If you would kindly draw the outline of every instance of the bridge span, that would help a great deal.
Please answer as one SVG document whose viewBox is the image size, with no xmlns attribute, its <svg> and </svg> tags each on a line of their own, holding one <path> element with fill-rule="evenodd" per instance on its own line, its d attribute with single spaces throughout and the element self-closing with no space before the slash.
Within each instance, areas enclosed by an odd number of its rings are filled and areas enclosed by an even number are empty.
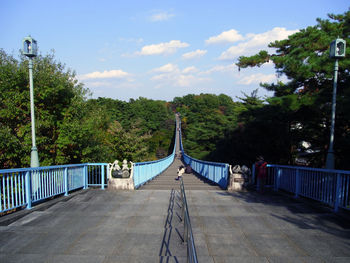
<svg viewBox="0 0 350 263">
<path fill-rule="evenodd" d="M 183 179 L 198 262 L 350 262 L 350 218 L 346 211 L 335 213 L 333 209 L 318 202 L 294 197 L 306 192 L 301 186 L 304 178 L 298 179 L 302 172 L 285 172 L 288 167 L 276 168 L 276 188 L 287 185 L 289 178 L 297 178 L 292 185 L 295 189 L 299 189 L 294 196 L 285 193 L 271 190 L 261 194 L 254 191 L 228 192 L 223 186 L 227 183 L 227 164 L 213 164 L 214 168 L 205 168 L 206 163 L 197 165 L 199 161 L 185 156 L 178 158 L 180 153 L 184 154 L 180 136 L 176 136 L 176 146 L 172 155 L 177 156 L 169 167 L 156 177 L 148 177 L 138 181 L 138 191 L 105 190 L 105 164 L 100 164 L 100 189 L 87 188 L 96 184 L 89 182 L 88 176 L 94 164 L 53 168 L 54 172 L 50 172 L 49 168 L 38 168 L 34 171 L 21 169 L 1 173 L 0 210 L 5 211 L 25 205 L 30 208 L 0 217 L 0 263 L 23 262 L 87 262 L 100 263 L 125 262 L 187 262 L 187 252 L 183 220 L 180 181 L 175 180 L 177 169 L 181 164 L 189 163 L 203 172 L 215 183 L 201 177 L 195 172 L 183 175 Z M 339 175 L 335 181 L 329 175 L 320 175 L 318 181 L 322 187 L 328 191 L 325 199 L 338 202 L 340 207 L 348 207 L 348 195 L 340 198 L 333 194 L 333 189 L 346 189 L 347 176 Z M 31 200 L 41 203 L 31 207 Z M 30 175 L 39 176 L 35 181 Z M 60 194 L 58 198 L 46 200 Z M 15 185 L 15 191 L 8 190 Z M 332 182 L 331 186 L 327 186 L 326 182 Z"/>
<path fill-rule="evenodd" d="M 179 190 L 104 191 L 99 189 L 88 189 L 76 192 L 67 197 L 62 197 L 36 206 L 31 210 L 23 210 L 8 216 L 0 218 L 0 262 L 102 262 L 186 262 L 186 247 L 183 243 L 183 225 L 180 219 L 181 215 Z M 329 209 L 272 192 L 262 195 L 255 192 L 240 192 L 232 193 L 222 190 L 187 190 L 187 198 L 195 243 L 199 262 L 350 262 L 350 221 Z"/>
</svg>

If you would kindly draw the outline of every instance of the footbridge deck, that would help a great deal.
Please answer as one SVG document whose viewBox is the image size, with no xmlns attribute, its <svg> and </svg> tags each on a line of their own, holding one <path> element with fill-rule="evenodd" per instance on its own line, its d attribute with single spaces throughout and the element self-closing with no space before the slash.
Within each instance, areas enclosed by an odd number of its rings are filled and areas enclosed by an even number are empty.
<svg viewBox="0 0 350 263">
<path fill-rule="evenodd" d="M 28 208 L 0 217 L 0 263 L 23 262 L 91 262 L 95 263 L 142 262 L 187 262 L 187 257 L 182 218 L 180 182 L 175 180 L 177 169 L 184 161 L 204 177 L 192 173 L 183 175 L 189 214 L 199 263 L 200 262 L 350 262 L 350 218 L 344 211 L 350 210 L 349 187 L 350 172 L 269 165 L 273 191 L 262 194 L 255 192 L 231 192 L 223 190 L 228 182 L 228 164 L 210 163 L 194 159 L 184 153 L 181 143 L 180 124 L 177 120 L 175 148 L 170 156 L 159 161 L 133 164 L 134 185 L 139 190 L 104 190 L 108 172 L 108 163 L 72 165 L 23 169 L 2 170 L 0 188 L 0 211 L 4 213 L 22 207 Z M 307 201 L 301 197 L 307 197 L 320 202 Z M 102 189 L 87 189 L 98 185 Z M 208 185 L 207 179 L 215 182 Z M 290 192 L 294 197 L 284 195 Z M 321 203 L 331 206 L 334 208 L 328 208 Z M 182 154 L 182 158 L 174 157 Z"/>
<path fill-rule="evenodd" d="M 67 197 L 61 197 L 34 207 L 32 210 L 25 210 L 0 218 L 0 262 L 132 262 L 186 262 L 186 246 L 182 243 L 183 225 L 180 221 L 180 203 L 178 190 L 105 191 L 98 189 L 89 189 L 76 192 Z M 255 192 L 239 192 L 233 193 L 217 189 L 215 190 L 186 190 L 187 198 L 199 262 L 350 262 L 350 221 L 324 207 L 312 205 L 272 192 L 261 195 Z"/>
<path fill-rule="evenodd" d="M 180 159 L 175 159 L 173 163 L 161 174 L 150 181 L 144 185 L 139 188 L 145 190 L 169 190 L 173 189 L 175 190 L 179 190 L 180 181 L 177 178 L 177 170 L 181 165 L 186 166 Z M 186 190 L 220 190 L 220 187 L 214 183 L 211 182 L 205 178 L 199 175 L 192 171 L 191 173 L 184 173 L 182 177 L 186 188 Z"/>
</svg>

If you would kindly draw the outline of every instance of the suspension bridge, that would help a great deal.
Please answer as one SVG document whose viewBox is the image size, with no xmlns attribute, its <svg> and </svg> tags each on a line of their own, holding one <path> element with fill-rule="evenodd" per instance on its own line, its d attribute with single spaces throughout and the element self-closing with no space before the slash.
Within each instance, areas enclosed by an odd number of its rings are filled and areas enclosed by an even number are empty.
<svg viewBox="0 0 350 263">
<path fill-rule="evenodd" d="M 0 170 L 0 255 L 0 262 L 279 262 L 350 262 L 350 223 L 347 211 L 350 209 L 349 192 L 350 173 L 346 171 L 317 169 L 269 164 L 267 184 L 270 190 L 262 194 L 255 191 L 226 191 L 230 177 L 229 164 L 206 162 L 189 157 L 182 148 L 181 125 L 177 115 L 175 143 L 173 153 L 163 160 L 133 164 L 132 175 L 135 190 L 108 190 L 109 170 L 107 163 L 100 163 Z M 182 180 L 177 180 L 177 170 L 180 165 L 189 165 L 193 172 L 183 175 Z"/>
</svg>

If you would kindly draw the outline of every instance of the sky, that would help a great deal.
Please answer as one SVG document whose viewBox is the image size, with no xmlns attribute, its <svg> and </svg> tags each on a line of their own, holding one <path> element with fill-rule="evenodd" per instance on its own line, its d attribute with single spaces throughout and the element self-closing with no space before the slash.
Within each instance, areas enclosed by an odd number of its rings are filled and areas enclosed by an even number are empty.
<svg viewBox="0 0 350 263">
<path fill-rule="evenodd" d="M 262 82 L 287 81 L 283 76 L 277 77 L 272 63 L 259 68 L 239 69 L 235 65 L 239 56 L 251 56 L 263 49 L 274 52 L 267 47 L 268 43 L 285 38 L 301 29 L 317 24 L 316 18 L 326 19 L 328 13 L 341 14 L 347 11 L 350 6 L 348 0 L 295 0 L 291 1 L 271 0 L 247 0 L 243 1 L 229 0 L 174 1 L 98 0 L 0 0 L 0 48 L 18 58 L 23 38 L 30 35 L 38 42 L 39 51 L 43 56 L 54 52 L 56 60 L 65 64 L 67 69 L 76 71 L 76 78 L 92 92 L 91 98 L 105 97 L 127 101 L 141 97 L 157 100 L 171 101 L 175 97 L 181 97 L 188 94 L 210 93 L 230 95 L 234 100 L 259 88 L 258 96 L 268 96 L 272 95 L 258 85 Z"/>
</svg>

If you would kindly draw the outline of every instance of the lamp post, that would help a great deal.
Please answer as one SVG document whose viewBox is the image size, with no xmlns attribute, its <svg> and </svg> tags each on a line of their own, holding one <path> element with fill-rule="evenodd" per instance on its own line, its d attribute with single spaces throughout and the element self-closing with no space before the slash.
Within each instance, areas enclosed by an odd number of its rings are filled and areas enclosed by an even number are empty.
<svg viewBox="0 0 350 263">
<path fill-rule="evenodd" d="M 33 64 L 33 57 L 37 57 L 37 41 L 35 40 L 30 36 L 23 38 L 23 54 L 29 58 L 29 71 L 30 91 L 30 95 L 31 117 L 32 138 L 31 159 L 31 167 L 39 167 L 39 163 L 38 152 L 36 145 L 35 126 L 34 102 L 33 78 L 33 72 L 32 74 Z"/>
<path fill-rule="evenodd" d="M 334 143 L 335 118 L 336 106 L 336 97 L 337 87 L 338 65 L 338 59 L 341 58 L 345 57 L 346 45 L 346 41 L 338 38 L 332 42 L 330 46 L 330 58 L 335 58 L 334 71 L 333 87 L 332 108 L 331 122 L 330 141 L 328 151 L 327 153 L 326 166 L 327 169 L 334 169 L 334 164 L 335 162 L 333 145 Z"/>
</svg>

